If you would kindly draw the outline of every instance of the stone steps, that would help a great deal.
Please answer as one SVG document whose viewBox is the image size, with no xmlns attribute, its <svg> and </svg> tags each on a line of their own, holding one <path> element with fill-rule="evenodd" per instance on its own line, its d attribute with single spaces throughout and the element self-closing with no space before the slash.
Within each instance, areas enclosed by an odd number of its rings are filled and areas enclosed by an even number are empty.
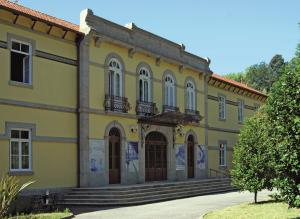
<svg viewBox="0 0 300 219">
<path fill-rule="evenodd" d="M 138 185 L 126 186 L 113 186 L 97 188 L 75 188 L 60 201 L 58 204 L 70 206 L 121 206 L 142 204 L 161 201 L 183 198 L 214 193 L 227 192 L 235 190 L 230 184 L 230 179 L 211 179 L 209 180 L 199 180 L 179 182 L 154 183 L 150 183 Z"/>
</svg>

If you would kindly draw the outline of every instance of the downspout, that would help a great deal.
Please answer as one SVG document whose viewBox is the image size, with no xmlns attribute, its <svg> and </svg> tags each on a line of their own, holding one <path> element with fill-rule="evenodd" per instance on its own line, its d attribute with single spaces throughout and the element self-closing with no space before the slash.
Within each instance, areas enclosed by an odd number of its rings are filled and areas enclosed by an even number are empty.
<svg viewBox="0 0 300 219">
<path fill-rule="evenodd" d="M 76 120 L 77 126 L 77 165 L 76 169 L 77 187 L 80 187 L 80 115 L 79 111 L 80 105 L 80 68 L 81 64 L 80 53 L 80 45 L 84 37 L 81 35 L 76 39 L 76 43 L 77 61 L 77 87 L 76 91 L 77 99 L 76 116 L 77 122 Z"/>
</svg>

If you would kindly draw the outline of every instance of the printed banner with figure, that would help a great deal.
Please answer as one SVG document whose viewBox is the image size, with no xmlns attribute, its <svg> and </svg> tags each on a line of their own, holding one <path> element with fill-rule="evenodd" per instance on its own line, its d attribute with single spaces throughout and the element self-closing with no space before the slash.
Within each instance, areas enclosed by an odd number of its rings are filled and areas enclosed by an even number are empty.
<svg viewBox="0 0 300 219">
<path fill-rule="evenodd" d="M 89 143 L 90 150 L 89 151 L 90 167 L 90 171 L 93 172 L 99 173 L 103 173 L 105 168 L 105 141 L 103 140 L 90 140 Z"/>
<path fill-rule="evenodd" d="M 199 169 L 205 169 L 206 156 L 205 151 L 205 145 L 198 145 L 197 150 L 198 148 L 197 153 L 197 165 Z"/>
<path fill-rule="evenodd" d="M 184 170 L 185 168 L 185 149 L 184 145 L 180 144 L 177 144 L 176 147 L 176 170 Z"/>
<path fill-rule="evenodd" d="M 138 142 L 128 142 L 126 153 L 126 162 L 130 173 L 131 172 L 138 172 L 139 168 L 138 163 L 139 158 L 138 157 Z"/>
</svg>

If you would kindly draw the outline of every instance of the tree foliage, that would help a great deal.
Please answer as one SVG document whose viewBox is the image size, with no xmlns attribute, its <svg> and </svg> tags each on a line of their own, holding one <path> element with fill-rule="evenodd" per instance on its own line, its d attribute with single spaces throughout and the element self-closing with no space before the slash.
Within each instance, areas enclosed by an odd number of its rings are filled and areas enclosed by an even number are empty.
<svg viewBox="0 0 300 219">
<path fill-rule="evenodd" d="M 266 189 L 271 189 L 272 185 L 271 180 L 273 177 L 270 164 L 271 164 L 271 160 L 269 154 L 265 152 L 268 151 L 268 143 L 267 145 L 268 138 L 266 128 L 267 127 L 261 124 L 265 124 L 268 121 L 263 108 L 262 107 L 254 116 L 246 120 L 245 125 L 241 130 L 241 131 L 237 145 L 235 145 L 233 157 L 233 168 L 231 172 L 232 179 L 233 185 L 242 190 L 247 190 L 254 193 L 254 198 L 255 204 L 257 201 L 257 192 Z"/>
<path fill-rule="evenodd" d="M 274 150 L 274 167 L 276 175 L 275 185 L 281 193 L 283 199 L 291 206 L 295 206 L 300 207 L 300 46 L 298 46 L 295 58 L 289 63 L 279 81 L 275 83 L 270 92 L 266 106 L 266 111 L 269 121 L 269 129 L 271 144 Z"/>
<path fill-rule="evenodd" d="M 231 73 L 224 76 L 235 81 L 244 83 L 256 89 L 268 93 L 273 83 L 277 81 L 280 76 L 282 75 L 284 68 L 286 64 L 282 56 L 277 54 L 271 59 L 271 60 L 269 64 L 263 62 L 256 64 L 253 65 L 249 67 L 243 72 L 235 73 Z"/>
</svg>

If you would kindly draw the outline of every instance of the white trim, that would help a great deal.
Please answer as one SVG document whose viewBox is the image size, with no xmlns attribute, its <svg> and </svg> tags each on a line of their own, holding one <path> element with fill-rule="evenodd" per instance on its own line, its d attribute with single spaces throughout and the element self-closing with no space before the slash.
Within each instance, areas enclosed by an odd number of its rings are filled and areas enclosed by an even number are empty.
<svg viewBox="0 0 300 219">
<path fill-rule="evenodd" d="M 123 86 L 122 81 L 123 77 L 122 72 L 122 66 L 121 62 L 117 59 L 115 58 L 111 58 L 108 63 L 109 82 L 109 93 L 110 95 L 123 97 L 123 92 L 122 88 Z M 114 62 L 118 65 L 117 67 L 111 66 L 109 65 L 113 62 Z"/>
<path fill-rule="evenodd" d="M 170 106 L 176 107 L 174 106 L 176 106 L 175 97 L 176 97 L 175 90 L 175 81 L 172 75 L 168 74 L 165 76 L 164 83 L 164 87 L 165 91 L 164 100 L 165 105 Z"/>
<path fill-rule="evenodd" d="M 32 47 L 31 43 L 26 42 L 18 40 L 14 38 L 13 37 L 10 41 L 11 46 L 9 47 L 11 48 L 10 51 L 16 53 L 22 54 L 23 55 L 27 55 L 29 58 L 29 62 L 28 60 L 29 65 L 29 69 L 28 82 L 25 82 L 25 74 L 24 59 L 23 62 L 23 81 L 16 81 L 12 80 L 11 75 L 12 72 L 10 72 L 10 81 L 18 82 L 19 83 L 28 85 L 32 85 Z M 21 51 L 21 44 L 26 45 L 30 48 L 29 49 L 28 53 Z M 20 44 L 20 50 L 16 50 L 12 48 L 13 41 Z M 9 61 L 12 62 L 12 60 Z M 12 71 L 12 69 L 9 70 Z M 11 57 L 10 58 L 11 60 Z"/>
<path fill-rule="evenodd" d="M 10 142 L 9 149 L 9 168 L 10 172 L 31 171 L 32 171 L 32 144 L 31 131 L 30 129 L 18 128 L 11 128 L 9 131 Z M 18 156 L 19 160 L 18 162 L 19 168 L 17 169 L 12 169 L 12 142 L 17 142 L 18 144 Z M 29 168 L 27 169 L 23 169 L 22 166 L 22 143 L 24 143 L 24 142 L 28 143 L 28 156 Z M 11 132 L 13 131 L 27 131 L 28 133 L 28 139 L 22 139 L 21 137 L 17 138 L 12 138 L 11 136 Z"/>
<path fill-rule="evenodd" d="M 139 100 L 142 101 L 147 102 L 151 102 L 152 99 L 151 94 L 151 77 L 150 72 L 147 68 L 143 67 L 139 69 L 139 80 L 138 84 L 139 88 Z M 140 81 L 142 81 L 142 87 L 140 87 Z M 146 75 L 140 73 L 143 71 L 144 71 Z M 145 88 L 145 84 L 147 84 L 147 90 Z M 147 95 L 146 94 L 147 91 Z"/>
<path fill-rule="evenodd" d="M 189 80 L 186 84 L 186 95 L 187 93 L 186 98 L 187 98 L 186 103 L 186 108 L 190 110 L 196 110 L 196 106 L 195 89 L 195 84 L 191 81 Z"/>
</svg>

